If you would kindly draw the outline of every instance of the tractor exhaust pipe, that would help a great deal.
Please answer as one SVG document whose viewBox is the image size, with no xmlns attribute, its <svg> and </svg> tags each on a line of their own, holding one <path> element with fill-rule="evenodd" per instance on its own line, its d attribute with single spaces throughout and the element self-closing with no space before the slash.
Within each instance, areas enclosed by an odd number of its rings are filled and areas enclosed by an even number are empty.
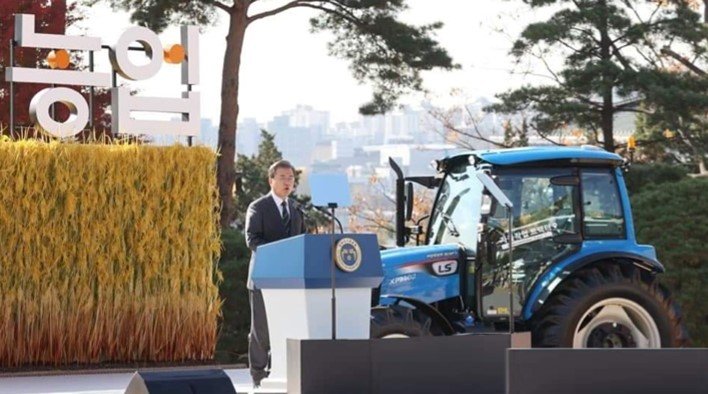
<svg viewBox="0 0 708 394">
<path fill-rule="evenodd" d="M 397 176 L 396 181 L 395 200 L 396 204 L 395 221 L 395 229 L 396 245 L 402 248 L 405 244 L 405 216 L 404 207 L 405 201 L 404 188 L 405 180 L 400 166 L 389 156 L 389 164 Z"/>
</svg>

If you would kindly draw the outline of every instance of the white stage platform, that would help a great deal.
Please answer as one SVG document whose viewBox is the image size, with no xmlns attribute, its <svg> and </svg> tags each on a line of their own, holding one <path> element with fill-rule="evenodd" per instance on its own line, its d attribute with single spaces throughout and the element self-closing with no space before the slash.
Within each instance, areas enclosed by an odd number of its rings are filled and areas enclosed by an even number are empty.
<svg viewBox="0 0 708 394">
<path fill-rule="evenodd" d="M 72 374 L 66 375 L 38 376 L 8 377 L 0 377 L 0 394 L 38 394 L 42 393 L 65 394 L 71 393 L 84 394 L 124 394 L 126 388 L 134 373 L 104 373 L 82 374 L 73 371 Z M 230 378 L 238 394 L 245 393 L 259 393 L 264 391 L 258 390 L 254 391 L 250 375 L 248 369 L 225 369 L 226 373 Z"/>
</svg>

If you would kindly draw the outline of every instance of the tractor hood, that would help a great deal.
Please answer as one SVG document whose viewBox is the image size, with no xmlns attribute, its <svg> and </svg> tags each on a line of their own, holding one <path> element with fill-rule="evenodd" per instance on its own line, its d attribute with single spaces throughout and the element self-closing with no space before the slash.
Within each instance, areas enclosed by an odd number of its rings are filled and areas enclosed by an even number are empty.
<svg viewBox="0 0 708 394">
<path fill-rule="evenodd" d="M 429 264 L 435 261 L 454 259 L 459 258 L 460 246 L 456 244 L 449 244 L 445 245 L 432 245 L 398 248 L 389 249 L 381 251 L 382 264 L 385 272 L 388 266 L 391 268 L 403 265 L 410 265 L 411 263 L 422 264 L 428 262 Z"/>
<path fill-rule="evenodd" d="M 402 296 L 414 298 L 428 303 L 459 296 L 460 292 L 460 272 L 464 261 L 461 257 L 464 252 L 458 244 L 448 244 L 390 249 L 382 251 L 381 254 L 384 277 L 381 287 L 381 296 Z"/>
</svg>

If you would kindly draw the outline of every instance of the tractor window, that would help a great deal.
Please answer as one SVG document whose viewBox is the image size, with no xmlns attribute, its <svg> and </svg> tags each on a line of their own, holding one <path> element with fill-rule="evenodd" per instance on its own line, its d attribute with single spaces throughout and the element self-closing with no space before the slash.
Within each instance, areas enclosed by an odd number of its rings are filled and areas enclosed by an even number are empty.
<svg viewBox="0 0 708 394">
<path fill-rule="evenodd" d="M 572 171 L 567 169 L 540 169 L 504 170 L 496 172 L 496 183 L 513 203 L 513 274 L 512 281 L 514 288 L 515 312 L 519 313 L 527 294 L 539 277 L 550 264 L 561 259 L 578 250 L 577 244 L 562 243 L 557 236 L 578 234 L 580 229 L 576 208 L 579 204 L 578 186 L 553 183 L 554 177 L 572 177 Z M 483 305 L 487 315 L 504 315 L 503 308 L 499 310 L 498 305 L 508 306 L 508 292 L 507 288 L 509 256 L 508 221 L 505 209 L 498 204 L 494 204 L 491 214 L 487 221 L 489 256 L 491 264 L 484 268 L 483 281 L 484 288 Z"/>
<path fill-rule="evenodd" d="M 625 238 L 625 226 L 618 188 L 614 174 L 608 169 L 592 169 L 583 171 L 581 176 L 584 220 L 584 232 L 585 238 Z"/>
<path fill-rule="evenodd" d="M 430 222 L 429 244 L 436 244 L 459 243 L 471 249 L 475 250 L 477 239 L 477 229 L 479 221 L 482 190 L 481 183 L 474 174 L 474 167 L 467 165 L 459 165 L 448 172 L 440 189 Z"/>
</svg>

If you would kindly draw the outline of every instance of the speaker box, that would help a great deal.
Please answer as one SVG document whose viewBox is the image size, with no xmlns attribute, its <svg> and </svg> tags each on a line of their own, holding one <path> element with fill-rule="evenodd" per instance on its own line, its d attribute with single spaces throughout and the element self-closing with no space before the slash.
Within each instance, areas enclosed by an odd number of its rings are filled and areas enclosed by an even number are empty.
<svg viewBox="0 0 708 394">
<path fill-rule="evenodd" d="M 125 394 L 221 394 L 236 394 L 233 383 L 223 370 L 183 370 L 179 371 L 149 372 L 136 372 L 130 382 L 126 390 Z"/>
</svg>

